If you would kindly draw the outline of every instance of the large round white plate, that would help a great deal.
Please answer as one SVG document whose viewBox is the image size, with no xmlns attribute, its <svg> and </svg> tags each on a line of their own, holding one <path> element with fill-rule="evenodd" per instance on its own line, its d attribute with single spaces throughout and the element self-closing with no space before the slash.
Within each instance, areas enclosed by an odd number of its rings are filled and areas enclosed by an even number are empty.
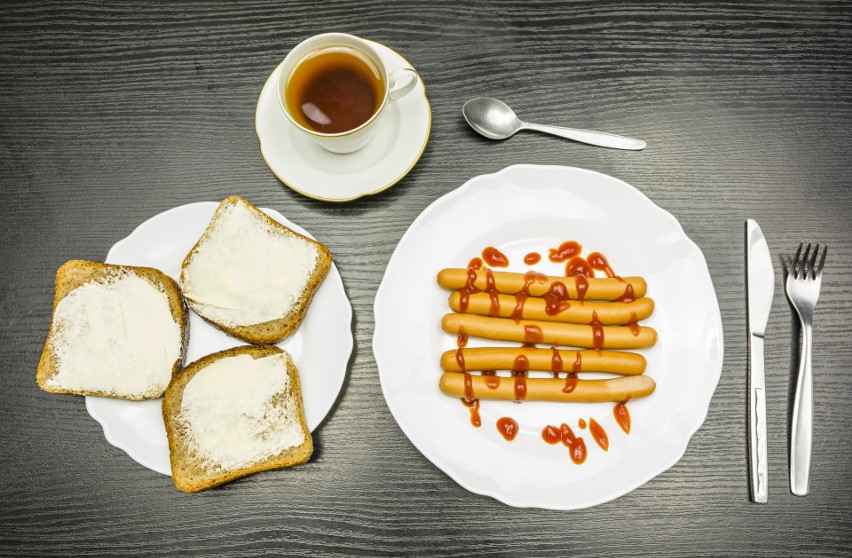
<svg viewBox="0 0 852 558">
<path fill-rule="evenodd" d="M 353 345 L 351 326 L 352 310 L 337 267 L 333 263 L 330 271 L 314 297 L 302 323 L 295 333 L 277 345 L 292 356 L 299 372 L 308 427 L 313 431 L 324 419 L 336 400 L 343 385 Z M 183 259 L 199 238 L 209 222 L 218 204 L 214 202 L 199 202 L 174 208 L 155 216 L 141 224 L 129 236 L 115 244 L 108 253 L 105 263 L 155 267 L 177 281 Z M 170 462 L 166 435 L 161 412 L 162 399 L 141 402 L 86 396 L 86 406 L 89 414 L 102 425 L 106 439 L 145 467 L 170 476 Z M 192 362 L 206 355 L 245 343 L 218 330 L 190 311 L 190 334 L 185 363 Z M 312 236 L 274 210 L 263 208 L 264 212 L 277 221 L 306 236 Z"/>
<path fill-rule="evenodd" d="M 703 254 L 685 234 L 677 220 L 629 184 L 601 173 L 571 167 L 516 165 L 494 174 L 479 176 L 434 202 L 414 221 L 393 253 L 376 297 L 373 347 L 386 402 L 404 433 L 427 458 L 465 488 L 515 506 L 568 510 L 592 506 L 623 495 L 671 467 L 682 457 L 691 436 L 703 422 L 721 373 L 723 350 L 721 314 Z M 605 254 L 617 274 L 645 276 L 657 309 L 643 324 L 656 328 L 660 339 L 654 348 L 642 351 L 648 362 L 646 373 L 654 378 L 658 387 L 650 397 L 629 402 L 633 428 L 628 436 L 617 425 L 610 404 L 521 403 L 481 401 L 482 427 L 471 427 L 469 412 L 458 399 L 443 395 L 438 388 L 441 352 L 455 348 L 456 339 L 440 330 L 440 319 L 448 310 L 447 293 L 436 284 L 436 273 L 444 267 L 464 267 L 487 246 L 497 247 L 511 259 L 510 271 L 526 271 L 522 257 L 531 250 L 544 254 L 568 239 L 582 243 L 584 255 L 596 250 Z M 588 457 L 582 465 L 574 465 L 564 445 L 548 446 L 540 436 L 545 425 L 566 423 L 587 441 Z M 578 425 L 579 419 L 595 418 L 609 435 L 609 451 L 604 453 Z M 520 432 L 513 442 L 505 442 L 494 425 L 503 415 L 516 419 Z M 554 275 L 564 275 L 564 265 L 547 262 L 533 268 Z M 486 344 L 470 339 L 470 346 Z"/>
<path fill-rule="evenodd" d="M 431 111 L 422 78 L 408 95 L 387 105 L 384 115 L 370 143 L 362 149 L 350 154 L 333 154 L 300 133 L 284 114 L 279 104 L 275 89 L 278 67 L 265 82 L 257 104 L 255 125 L 262 156 L 276 177 L 292 189 L 306 196 L 324 201 L 343 202 L 378 193 L 397 183 L 414 167 L 425 149 L 431 128 Z M 411 66 L 401 55 L 382 44 L 371 42 L 390 72 L 400 67 Z"/>
</svg>

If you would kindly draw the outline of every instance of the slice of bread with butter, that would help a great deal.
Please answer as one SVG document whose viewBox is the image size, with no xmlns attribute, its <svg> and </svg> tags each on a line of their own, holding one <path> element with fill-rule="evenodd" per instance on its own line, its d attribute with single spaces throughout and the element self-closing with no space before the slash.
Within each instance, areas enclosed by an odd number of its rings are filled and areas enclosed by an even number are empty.
<svg viewBox="0 0 852 558">
<path fill-rule="evenodd" d="M 166 390 L 162 410 L 168 439 L 173 479 L 178 489 L 187 492 L 199 492 L 257 472 L 303 464 L 313 452 L 312 438 L 305 419 L 298 372 L 288 353 L 274 346 L 254 346 L 248 345 L 225 350 L 202 358 L 178 372 Z"/>
<path fill-rule="evenodd" d="M 61 266 L 56 275 L 52 320 L 36 375 L 40 389 L 54 393 L 89 395 L 137 400 L 161 397 L 173 375 L 183 364 L 188 335 L 188 314 L 176 282 L 154 268 L 114 265 L 73 259 Z"/>
<path fill-rule="evenodd" d="M 270 217 L 241 197 L 233 196 L 221 201 L 203 235 L 183 261 L 179 284 L 189 306 L 206 321 L 233 336 L 253 344 L 272 344 L 280 341 L 295 331 L 303 318 L 312 298 L 331 266 L 331 254 L 324 245 L 293 231 Z"/>
</svg>

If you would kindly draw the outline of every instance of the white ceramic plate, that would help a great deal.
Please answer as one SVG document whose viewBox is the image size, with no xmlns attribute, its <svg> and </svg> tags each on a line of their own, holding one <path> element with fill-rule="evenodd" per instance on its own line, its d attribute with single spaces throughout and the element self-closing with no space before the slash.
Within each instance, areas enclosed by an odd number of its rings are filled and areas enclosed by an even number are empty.
<svg viewBox="0 0 852 558">
<path fill-rule="evenodd" d="M 299 372 L 308 427 L 313 431 L 324 419 L 336 400 L 343 385 L 353 344 L 351 327 L 352 311 L 337 266 L 333 265 L 314 298 L 298 331 L 277 345 L 292 355 Z M 183 259 L 196 242 L 209 222 L 218 204 L 214 202 L 200 202 L 174 208 L 152 217 L 111 248 L 106 259 L 107 263 L 155 267 L 177 280 Z M 170 463 L 167 441 L 161 413 L 161 399 L 138 402 L 86 396 L 86 406 L 89 414 L 102 425 L 106 439 L 145 467 L 170 476 Z M 190 336 L 185 363 L 190 363 L 210 353 L 245 344 L 211 326 L 190 310 Z M 263 208 L 264 212 L 277 221 L 306 236 L 312 236 L 274 210 Z"/>
<path fill-rule="evenodd" d="M 275 89 L 277 68 L 265 83 L 258 100 L 255 125 L 262 156 L 273 173 L 290 188 L 306 196 L 325 201 L 342 202 L 381 192 L 401 180 L 417 162 L 425 149 L 431 129 L 431 110 L 421 78 L 408 95 L 388 105 L 374 137 L 367 146 L 353 153 L 342 155 L 329 152 L 302 135 L 284 114 L 279 104 Z M 371 42 L 390 72 L 397 68 L 411 66 L 401 55 L 379 43 Z"/>
<path fill-rule="evenodd" d="M 601 173 L 569 167 L 516 165 L 494 174 L 479 176 L 434 202 L 413 222 L 393 254 L 376 297 L 373 347 L 386 402 L 404 433 L 427 458 L 465 488 L 515 506 L 568 510 L 592 506 L 623 495 L 671 467 L 682 457 L 691 436 L 703 422 L 721 372 L 723 352 L 722 324 L 717 299 L 702 252 L 685 234 L 677 220 L 629 184 Z M 582 243 L 584 255 L 596 250 L 606 255 L 617 274 L 645 276 L 657 307 L 652 317 L 642 323 L 658 330 L 659 340 L 655 347 L 642 351 L 648 362 L 647 372 L 658 385 L 652 396 L 628 403 L 633 425 L 629 436 L 618 427 L 612 412 L 613 404 L 583 404 L 481 401 L 482 427 L 471 427 L 469 412 L 458 399 L 445 396 L 438 389 L 440 354 L 456 346 L 456 338 L 442 332 L 439 319 L 448 311 L 447 292 L 436 285 L 436 273 L 444 267 L 464 267 L 487 246 L 496 246 L 511 259 L 510 271 L 526 271 L 522 256 L 533 250 L 545 256 L 535 270 L 563 276 L 565 265 L 547 262 L 548 249 L 568 240 Z M 567 423 L 587 441 L 588 457 L 582 465 L 574 465 L 564 445 L 548 445 L 540 438 L 543 427 Z M 609 435 L 609 450 L 604 453 L 578 425 L 579 418 L 595 418 Z M 496 430 L 496 420 L 506 415 L 517 420 L 520 432 L 513 442 L 506 442 Z M 484 345 L 473 338 L 469 346 Z"/>
</svg>

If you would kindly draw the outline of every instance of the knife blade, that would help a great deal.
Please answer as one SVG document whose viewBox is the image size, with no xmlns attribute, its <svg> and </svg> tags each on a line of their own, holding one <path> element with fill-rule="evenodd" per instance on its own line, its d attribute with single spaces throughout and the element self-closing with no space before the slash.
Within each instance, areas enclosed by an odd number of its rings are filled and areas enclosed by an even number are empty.
<svg viewBox="0 0 852 558">
<path fill-rule="evenodd" d="M 749 447 L 750 481 L 752 502 L 766 503 L 768 496 L 768 475 L 765 388 L 764 353 L 764 336 L 770 313 L 775 289 L 775 275 L 767 243 L 757 222 L 749 218 L 746 222 L 747 288 L 749 363 L 748 399 L 749 403 Z"/>
</svg>

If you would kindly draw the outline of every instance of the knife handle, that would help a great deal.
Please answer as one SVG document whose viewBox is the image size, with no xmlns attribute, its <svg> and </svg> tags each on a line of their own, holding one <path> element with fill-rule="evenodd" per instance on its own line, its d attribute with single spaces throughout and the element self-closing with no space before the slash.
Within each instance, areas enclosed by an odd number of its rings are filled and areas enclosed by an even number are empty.
<svg viewBox="0 0 852 558">
<path fill-rule="evenodd" d="M 766 503 L 768 499 L 768 473 L 766 419 L 765 388 L 764 355 L 764 339 L 755 335 L 750 335 L 749 401 L 750 478 L 752 501 L 759 503 Z"/>
</svg>

